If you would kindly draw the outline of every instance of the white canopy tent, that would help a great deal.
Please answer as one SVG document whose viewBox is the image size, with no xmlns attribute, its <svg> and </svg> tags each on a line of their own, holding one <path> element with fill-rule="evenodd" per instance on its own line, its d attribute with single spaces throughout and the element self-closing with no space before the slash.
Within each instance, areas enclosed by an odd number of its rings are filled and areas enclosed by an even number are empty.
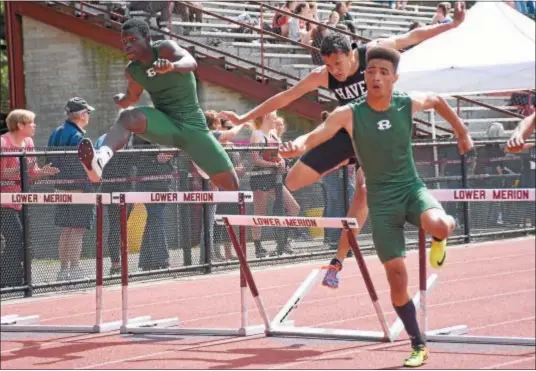
<svg viewBox="0 0 536 371">
<path fill-rule="evenodd" d="M 462 95 L 529 89 L 535 89 L 535 22 L 502 2 L 478 2 L 468 11 L 465 21 L 457 28 L 441 34 L 418 45 L 403 54 L 399 67 L 400 78 L 396 85 L 396 90 L 407 91 L 431 91 L 444 95 Z"/>
</svg>

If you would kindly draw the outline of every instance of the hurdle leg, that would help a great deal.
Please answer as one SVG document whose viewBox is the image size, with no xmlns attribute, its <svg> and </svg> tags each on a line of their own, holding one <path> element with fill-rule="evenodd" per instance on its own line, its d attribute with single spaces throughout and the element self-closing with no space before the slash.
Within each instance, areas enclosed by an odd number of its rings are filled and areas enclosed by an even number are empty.
<svg viewBox="0 0 536 371">
<path fill-rule="evenodd" d="M 121 259 L 121 269 L 122 301 L 122 320 L 121 333 L 125 333 L 128 323 L 128 231 L 127 227 L 128 223 L 128 215 L 127 206 L 125 202 L 125 195 L 121 193 L 120 200 L 120 227 Z"/>
<path fill-rule="evenodd" d="M 428 331 L 427 326 L 426 295 L 426 243 L 424 230 L 419 229 L 419 261 L 420 265 L 419 270 L 420 277 L 421 301 L 420 328 L 427 342 L 449 343 L 470 344 L 495 345 L 526 346 L 534 347 L 536 344 L 536 338 L 522 337 L 492 336 L 475 336 L 467 335 L 468 331 L 467 325 L 460 325 Z"/>
<path fill-rule="evenodd" d="M 249 266 L 246 259 L 244 252 L 240 246 L 237 238 L 232 227 L 229 222 L 228 218 L 224 218 L 224 222 L 227 229 L 236 253 L 240 263 L 241 271 L 244 275 L 244 277 L 257 306 L 258 309 L 264 322 L 266 331 L 270 331 L 270 321 L 261 298 L 260 298 L 258 290 Z"/>
<path fill-rule="evenodd" d="M 97 199 L 96 218 L 96 228 L 97 232 L 96 241 L 96 314 L 95 325 L 98 330 L 102 323 L 103 285 L 103 218 L 102 197 L 99 195 Z"/>
<path fill-rule="evenodd" d="M 422 337 L 426 340 L 427 322 L 427 280 L 426 273 L 427 275 L 426 259 L 426 234 L 423 228 L 419 228 L 418 240 L 419 258 L 419 279 L 420 301 L 419 325 Z"/>
<path fill-rule="evenodd" d="M 344 229 L 344 233 L 346 233 L 349 243 L 353 251 L 360 270 L 366 286 L 367 290 L 372 301 L 383 332 L 387 340 L 392 341 L 392 336 L 383 311 L 379 302 L 377 294 L 373 284 L 367 267 L 358 245 L 357 241 L 353 233 L 348 224 L 345 220 L 343 223 Z"/>
<path fill-rule="evenodd" d="M 129 325 L 135 326 L 154 325 L 151 321 L 151 316 L 142 316 L 129 319 L 128 310 L 128 285 L 129 281 L 128 274 L 128 214 L 127 205 L 124 194 L 120 194 L 120 230 L 121 276 L 122 313 L 120 321 L 108 324 L 105 327 L 115 326 L 117 322 L 120 333 L 124 334 L 130 331 Z M 161 324 L 163 325 L 172 326 L 177 324 L 179 318 L 172 318 Z M 101 269 L 101 276 L 103 273 Z"/>
<path fill-rule="evenodd" d="M 320 280 L 323 270 L 319 269 L 314 269 L 302 283 L 298 288 L 293 295 L 282 308 L 272 321 L 273 327 L 280 325 L 293 324 L 293 322 L 289 321 L 288 318 L 293 310 L 297 308 L 299 304 L 304 298 Z"/>
<path fill-rule="evenodd" d="M 247 282 L 246 278 L 242 269 L 240 269 L 240 287 L 241 309 L 241 328 L 246 329 L 248 322 L 248 316 L 247 293 Z M 239 226 L 239 233 L 240 245 L 246 259 L 247 259 L 247 250 L 246 241 L 245 226 Z M 240 192 L 239 197 L 239 215 L 245 215 L 245 211 L 244 194 Z"/>
</svg>

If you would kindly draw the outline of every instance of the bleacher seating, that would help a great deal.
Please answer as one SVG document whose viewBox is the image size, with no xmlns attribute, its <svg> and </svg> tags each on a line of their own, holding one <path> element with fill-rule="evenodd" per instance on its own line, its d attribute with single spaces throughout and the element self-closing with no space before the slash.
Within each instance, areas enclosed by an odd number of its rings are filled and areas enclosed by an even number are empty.
<svg viewBox="0 0 536 371">
<path fill-rule="evenodd" d="M 268 35 L 263 36 L 264 42 L 262 46 L 260 34 L 255 32 L 240 33 L 240 26 L 209 14 L 203 14 L 203 23 L 184 22 L 178 14 L 173 14 L 171 22 L 173 32 L 212 46 L 256 63 L 261 63 L 262 57 L 266 66 L 294 76 L 302 78 L 317 66 L 312 63 L 309 51 L 302 47 L 285 42 Z M 429 23 L 435 12 L 435 7 L 408 4 L 405 10 L 392 9 L 385 6 L 385 3 L 370 1 L 354 2 L 350 10 L 359 35 L 370 39 L 386 37 L 406 32 L 413 22 Z M 485 108 L 461 102 L 460 113 L 473 132 L 485 132 L 485 128 L 492 122 L 502 122 L 507 129 L 510 123 L 515 124 L 518 120 Z M 214 14 L 233 19 L 246 12 L 253 18 L 260 20 L 260 5 L 239 2 L 202 1 L 203 9 Z M 481 96 L 476 99 L 513 112 L 517 107 L 508 106 L 508 97 L 491 97 Z M 326 20 L 333 9 L 332 2 L 317 2 L 317 9 L 320 21 Z M 270 24 L 275 11 L 269 9 L 263 9 L 262 20 L 266 23 Z M 144 17 L 148 15 L 138 11 L 132 12 L 131 16 Z M 433 120 L 439 127 L 447 127 L 439 118 Z M 456 100 L 450 99 L 451 105 L 456 106 Z M 323 89 L 322 94 L 333 96 Z M 423 119 L 431 121 L 424 113 Z M 241 62 L 232 61 L 237 64 L 246 66 Z M 261 57 L 261 47 L 265 49 Z M 207 49 L 202 51 L 211 54 Z"/>
</svg>

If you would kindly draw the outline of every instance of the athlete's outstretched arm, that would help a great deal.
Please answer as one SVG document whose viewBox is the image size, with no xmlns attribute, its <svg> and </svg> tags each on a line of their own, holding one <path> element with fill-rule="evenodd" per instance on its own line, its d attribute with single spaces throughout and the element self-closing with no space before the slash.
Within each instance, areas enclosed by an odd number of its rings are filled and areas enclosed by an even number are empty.
<svg viewBox="0 0 536 371">
<path fill-rule="evenodd" d="M 460 118 L 444 98 L 432 93 L 426 94 L 411 94 L 412 104 L 412 113 L 433 109 L 444 119 L 451 125 L 458 140 L 459 149 L 461 154 L 463 154 L 473 149 L 474 145 L 468 129 Z"/>
<path fill-rule="evenodd" d="M 236 124 L 240 124 L 268 114 L 288 105 L 297 99 L 314 90 L 324 86 L 327 81 L 327 71 L 325 67 L 319 67 L 311 72 L 309 75 L 290 88 L 268 99 L 245 114 L 243 115 L 238 115 L 234 112 L 230 111 L 224 111 L 219 114 L 219 117 L 229 120 Z"/>
<path fill-rule="evenodd" d="M 143 92 L 143 88 L 134 80 L 128 71 L 125 71 L 125 76 L 128 82 L 127 90 L 126 94 L 121 93 L 114 96 L 114 101 L 116 105 L 123 109 L 127 108 L 138 101 Z"/>
<path fill-rule="evenodd" d="M 219 139 L 220 142 L 225 142 L 230 141 L 241 131 L 244 126 L 248 126 L 251 127 L 250 123 L 246 123 L 244 124 L 236 125 L 231 129 L 224 131 L 221 132 Z"/>
<path fill-rule="evenodd" d="M 444 32 L 457 27 L 464 21 L 466 12 L 465 6 L 465 2 L 456 2 L 454 9 L 454 17 L 453 22 L 449 23 L 424 26 L 403 34 L 383 39 L 379 39 L 371 41 L 371 44 L 375 44 L 381 46 L 393 48 L 398 50 L 402 50 L 406 48 L 420 43 L 426 40 L 436 36 Z"/>
<path fill-rule="evenodd" d="M 328 117 L 325 122 L 318 126 L 312 131 L 297 138 L 293 141 L 284 143 L 280 148 L 280 155 L 284 158 L 290 158 L 299 156 L 306 152 L 307 152 L 325 142 L 334 136 L 342 128 L 346 129 L 348 133 L 352 133 L 353 121 L 353 114 L 352 109 L 348 106 L 341 106 L 332 112 Z"/>
<path fill-rule="evenodd" d="M 162 58 L 155 62 L 155 70 L 160 73 L 164 73 L 172 71 L 186 73 L 194 71 L 197 67 L 197 62 L 193 56 L 185 49 L 179 46 L 175 41 L 167 40 L 160 45 L 159 50 L 159 56 Z M 160 65 L 161 63 L 163 71 L 159 71 Z M 164 61 L 170 62 L 170 66 Z"/>
<path fill-rule="evenodd" d="M 518 125 L 507 142 L 506 147 L 506 151 L 516 153 L 523 151 L 525 148 L 525 140 L 530 137 L 536 128 L 536 112 L 531 115 L 523 119 Z"/>
</svg>

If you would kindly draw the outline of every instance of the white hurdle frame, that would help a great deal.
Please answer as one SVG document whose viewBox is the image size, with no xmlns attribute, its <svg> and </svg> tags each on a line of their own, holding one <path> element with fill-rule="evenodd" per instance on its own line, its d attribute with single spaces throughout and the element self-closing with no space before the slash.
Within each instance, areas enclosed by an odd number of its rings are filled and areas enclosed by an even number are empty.
<svg viewBox="0 0 536 371">
<path fill-rule="evenodd" d="M 181 324 L 178 317 L 150 320 L 132 325 L 126 322 L 128 315 L 128 264 L 122 264 L 122 313 L 123 323 L 120 329 L 122 334 L 142 334 L 189 335 L 220 336 L 248 336 L 262 334 L 265 329 L 265 325 L 248 326 L 247 307 L 247 284 L 241 270 L 240 283 L 241 289 L 240 293 L 241 303 L 240 308 L 241 316 L 240 327 L 234 328 L 197 328 L 177 327 Z M 245 214 L 245 203 L 253 203 L 253 192 L 231 192 L 227 191 L 213 192 L 201 192 L 144 192 L 112 193 L 112 203 L 120 203 L 121 227 L 121 261 L 126 262 L 128 258 L 127 204 L 165 203 L 184 204 L 229 203 L 238 203 L 240 212 Z M 246 255 L 245 233 L 242 229 L 240 233 L 243 244 L 237 247 L 237 254 L 242 252 Z"/>
<path fill-rule="evenodd" d="M 536 337 L 490 336 L 483 336 L 467 335 L 468 331 L 468 325 L 459 325 L 441 329 L 432 330 L 428 330 L 427 321 L 427 288 L 425 284 L 426 280 L 427 270 L 426 237 L 425 231 L 419 228 L 419 275 L 421 296 L 419 324 L 420 328 L 428 342 L 445 343 L 477 344 L 496 345 L 519 346 L 536 346 Z M 520 189 L 452 189 L 430 190 L 433 196 L 440 202 L 451 202 L 456 201 L 469 202 L 510 201 L 508 202 L 531 201 L 536 201 L 536 190 L 526 188 Z"/>
<path fill-rule="evenodd" d="M 110 194 L 94 193 L 1 193 L 0 198 L 0 204 L 22 204 L 47 205 L 56 204 L 75 204 L 96 205 L 96 297 L 95 323 L 91 325 L 44 325 L 40 324 L 40 315 L 34 315 L 29 316 L 9 315 L 1 317 L 0 322 L 0 332 L 27 332 L 36 333 L 40 332 L 61 333 L 101 333 L 119 330 L 122 322 L 118 321 L 103 323 L 102 318 L 103 296 L 103 205 L 110 204 L 111 200 Z M 128 321 L 132 323 L 147 321 L 151 317 L 139 317 Z"/>
<path fill-rule="evenodd" d="M 224 215 L 216 215 L 216 223 L 243 226 L 297 227 L 339 228 L 343 230 L 348 239 L 365 282 L 381 327 L 382 331 L 371 331 L 340 329 L 322 328 L 298 326 L 289 317 L 292 312 L 318 282 L 321 278 L 324 269 L 314 269 L 302 283 L 287 302 L 273 319 L 266 331 L 267 336 L 314 338 L 327 339 L 340 339 L 385 342 L 392 342 L 399 337 L 403 329 L 403 323 L 398 319 L 390 326 L 388 325 L 383 311 L 380 305 L 376 291 L 370 277 L 367 267 L 352 230 L 358 227 L 357 219 L 351 218 L 288 217 L 248 216 Z M 428 288 L 431 289 L 435 283 L 437 276 L 432 276 L 428 281 Z M 420 299 L 420 293 L 417 293 L 413 300 L 418 303 Z"/>
</svg>

